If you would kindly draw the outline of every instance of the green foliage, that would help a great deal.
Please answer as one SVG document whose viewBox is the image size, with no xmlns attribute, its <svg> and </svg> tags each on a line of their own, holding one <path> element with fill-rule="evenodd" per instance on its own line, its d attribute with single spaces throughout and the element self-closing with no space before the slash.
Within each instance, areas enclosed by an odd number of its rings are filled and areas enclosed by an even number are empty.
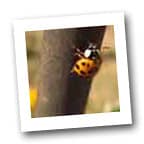
<svg viewBox="0 0 144 144">
<path fill-rule="evenodd" d="M 120 107 L 114 107 L 111 112 L 120 112 Z"/>
</svg>

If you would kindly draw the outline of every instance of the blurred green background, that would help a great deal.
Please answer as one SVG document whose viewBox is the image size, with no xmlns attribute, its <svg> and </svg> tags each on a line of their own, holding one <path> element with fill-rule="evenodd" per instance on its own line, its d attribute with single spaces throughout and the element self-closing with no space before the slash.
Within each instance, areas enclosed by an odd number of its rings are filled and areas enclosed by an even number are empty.
<svg viewBox="0 0 144 144">
<path fill-rule="evenodd" d="M 107 26 L 102 45 L 102 54 L 103 62 L 99 72 L 98 73 L 93 79 L 90 90 L 88 100 L 86 107 L 85 113 L 90 113 L 109 112 L 115 112 L 120 111 L 119 101 L 118 90 L 117 76 L 116 63 L 115 51 L 114 36 L 114 27 L 112 26 Z M 28 68 L 29 82 L 30 88 L 31 108 L 32 112 L 34 111 L 36 104 L 37 96 L 38 78 L 39 63 L 40 55 L 40 50 L 43 46 L 43 31 L 33 31 L 29 32 L 26 32 L 26 42 L 27 54 Z"/>
</svg>

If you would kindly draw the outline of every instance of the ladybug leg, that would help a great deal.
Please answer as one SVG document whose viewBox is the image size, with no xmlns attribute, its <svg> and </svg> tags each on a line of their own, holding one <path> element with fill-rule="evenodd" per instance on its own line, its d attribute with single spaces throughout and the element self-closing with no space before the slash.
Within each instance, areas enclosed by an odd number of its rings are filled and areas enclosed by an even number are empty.
<svg viewBox="0 0 144 144">
<path fill-rule="evenodd" d="M 81 52 L 79 48 L 74 49 L 76 50 L 76 52 L 80 53 Z"/>
<path fill-rule="evenodd" d="M 76 48 L 76 51 L 75 56 L 79 56 L 77 57 L 82 58 L 84 57 L 83 51 L 82 53 L 79 48 Z"/>
<path fill-rule="evenodd" d="M 83 58 L 84 57 L 84 53 L 83 52 L 82 53 L 80 49 L 74 46 L 71 48 L 73 48 L 75 52 L 74 56 L 78 56 L 79 58 Z"/>
<path fill-rule="evenodd" d="M 75 56 L 78 56 L 79 58 L 83 58 L 83 55 L 79 53 L 75 53 L 74 57 Z"/>
<path fill-rule="evenodd" d="M 73 67 L 72 70 L 69 72 L 71 73 L 75 72 L 74 71 Z"/>
</svg>

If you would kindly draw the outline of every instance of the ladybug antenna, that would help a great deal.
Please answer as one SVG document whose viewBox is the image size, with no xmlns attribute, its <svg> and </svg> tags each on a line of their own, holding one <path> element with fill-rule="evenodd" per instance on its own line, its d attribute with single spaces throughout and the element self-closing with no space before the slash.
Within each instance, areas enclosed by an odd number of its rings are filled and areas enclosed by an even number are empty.
<svg viewBox="0 0 144 144">
<path fill-rule="evenodd" d="M 88 47 L 90 50 L 93 46 L 93 43 L 89 43 Z"/>
<path fill-rule="evenodd" d="M 97 44 L 91 43 L 89 43 L 88 49 L 95 50 L 97 48 Z"/>
</svg>

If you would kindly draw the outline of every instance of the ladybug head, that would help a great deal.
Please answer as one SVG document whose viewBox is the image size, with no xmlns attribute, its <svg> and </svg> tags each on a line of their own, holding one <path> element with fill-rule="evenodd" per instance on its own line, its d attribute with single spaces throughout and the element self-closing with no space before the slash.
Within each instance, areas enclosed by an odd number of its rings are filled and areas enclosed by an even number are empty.
<svg viewBox="0 0 144 144">
<path fill-rule="evenodd" d="M 95 45 L 91 43 L 90 43 L 87 49 L 85 49 L 84 54 L 85 57 L 88 58 L 92 59 L 93 60 L 97 60 L 95 59 L 100 58 L 100 50 L 96 48 L 96 45 Z"/>
</svg>

